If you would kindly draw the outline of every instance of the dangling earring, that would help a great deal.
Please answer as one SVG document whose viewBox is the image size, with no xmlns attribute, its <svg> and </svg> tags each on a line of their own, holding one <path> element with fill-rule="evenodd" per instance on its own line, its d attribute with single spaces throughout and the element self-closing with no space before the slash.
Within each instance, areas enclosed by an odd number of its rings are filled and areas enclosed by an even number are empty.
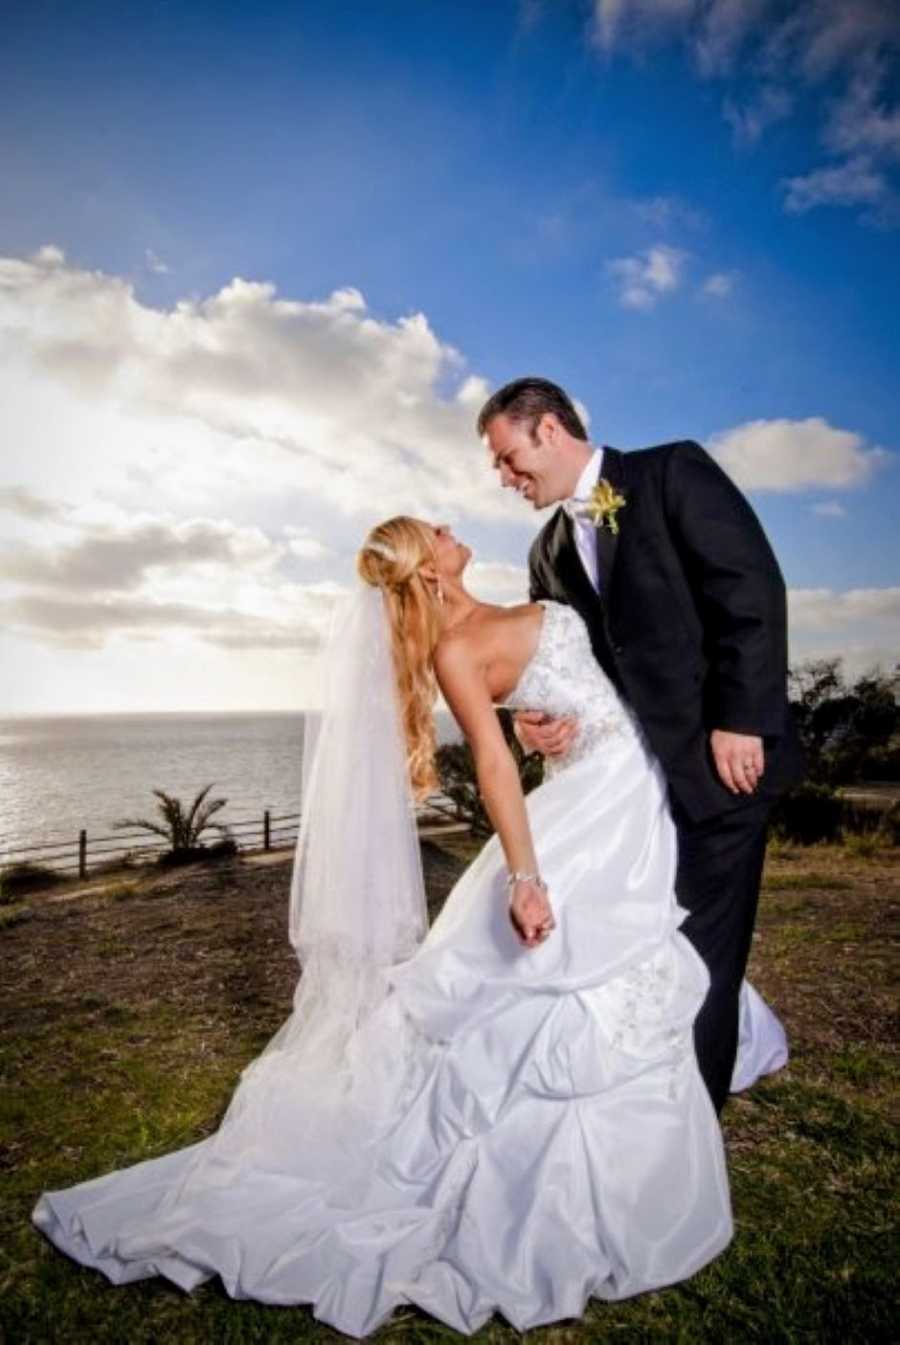
<svg viewBox="0 0 900 1345">
<path fill-rule="evenodd" d="M 445 597 L 440 575 L 437 576 L 437 593 L 439 604 L 443 605 L 445 601 Z"/>
</svg>

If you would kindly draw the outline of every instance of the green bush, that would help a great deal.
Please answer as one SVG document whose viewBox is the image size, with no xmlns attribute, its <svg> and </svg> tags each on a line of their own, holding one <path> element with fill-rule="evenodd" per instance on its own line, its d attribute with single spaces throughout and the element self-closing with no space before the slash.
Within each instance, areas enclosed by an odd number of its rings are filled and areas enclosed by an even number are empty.
<svg viewBox="0 0 900 1345">
<path fill-rule="evenodd" d="M 235 856 L 238 852 L 238 845 L 230 836 L 209 846 L 196 846 L 182 847 L 164 852 L 159 856 L 156 862 L 159 867 L 175 867 L 186 864 L 215 862 Z"/>
<path fill-rule="evenodd" d="M 895 801 L 887 811 L 882 814 L 879 832 L 886 844 L 894 846 L 900 846 L 900 801 Z"/>
<path fill-rule="evenodd" d="M 867 836 L 881 835 L 885 814 L 884 807 L 868 802 L 842 798 L 841 828 L 844 835 Z"/>
<path fill-rule="evenodd" d="M 844 849 L 847 854 L 856 859 L 870 859 L 878 856 L 883 846 L 883 842 L 880 833 L 876 832 L 857 833 L 847 832 L 844 837 Z"/>
<path fill-rule="evenodd" d="M 0 932 L 31 920 L 33 916 L 32 908 L 24 903 L 0 905 Z"/>
<path fill-rule="evenodd" d="M 900 767 L 900 664 L 889 673 L 875 669 L 851 683 L 844 678 L 841 658 L 811 660 L 789 671 L 789 682 L 794 719 L 806 754 L 809 778 L 816 783 L 834 786 L 863 779 L 898 780 Z"/>
<path fill-rule="evenodd" d="M 836 841 L 840 837 L 843 818 L 843 802 L 828 786 L 805 782 L 779 799 L 773 810 L 770 829 L 775 837 L 808 846 L 820 841 Z"/>
<path fill-rule="evenodd" d="M 828 786 L 807 781 L 778 800 L 772 813 L 771 832 L 773 840 L 805 845 L 810 845 L 821 841 L 834 842 L 844 841 L 859 854 L 873 852 L 883 846 L 900 845 L 900 800 L 886 809 L 840 797 Z"/>
<path fill-rule="evenodd" d="M 0 872 L 0 904 L 12 903 L 18 895 L 65 881 L 64 875 L 50 867 L 25 861 L 6 866 Z"/>
</svg>

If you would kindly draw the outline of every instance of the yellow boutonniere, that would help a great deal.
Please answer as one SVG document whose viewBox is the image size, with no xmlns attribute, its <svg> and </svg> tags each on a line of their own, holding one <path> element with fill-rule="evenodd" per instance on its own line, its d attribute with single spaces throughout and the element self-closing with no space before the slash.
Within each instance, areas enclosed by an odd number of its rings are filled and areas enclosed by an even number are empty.
<svg viewBox="0 0 900 1345">
<path fill-rule="evenodd" d="M 616 515 L 626 504 L 626 498 L 617 491 L 607 479 L 601 478 L 592 491 L 584 507 L 584 512 L 596 528 L 607 526 L 613 535 L 618 534 L 619 528 Z"/>
</svg>

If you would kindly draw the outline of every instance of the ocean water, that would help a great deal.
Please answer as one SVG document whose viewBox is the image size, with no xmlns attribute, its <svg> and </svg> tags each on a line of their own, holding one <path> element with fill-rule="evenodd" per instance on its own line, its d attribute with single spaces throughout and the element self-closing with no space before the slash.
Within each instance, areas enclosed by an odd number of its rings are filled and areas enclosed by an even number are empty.
<svg viewBox="0 0 900 1345">
<path fill-rule="evenodd" d="M 273 817 L 300 812 L 304 712 L 189 712 L 0 718 L 0 863 L 30 856 L 8 853 L 24 847 L 68 842 L 76 850 L 80 828 L 87 829 L 89 864 L 92 838 L 113 837 L 122 847 L 143 842 L 122 840 L 111 824 L 121 817 L 139 817 L 160 821 L 154 787 L 178 797 L 187 805 L 206 784 L 213 784 L 206 798 L 227 798 L 227 805 L 213 816 L 222 823 L 252 820 L 261 824 L 265 808 Z M 447 717 L 437 717 L 440 739 L 454 735 Z M 272 840 L 285 845 L 294 833 L 282 830 Z M 210 828 L 203 838 L 213 842 L 218 834 Z"/>
</svg>

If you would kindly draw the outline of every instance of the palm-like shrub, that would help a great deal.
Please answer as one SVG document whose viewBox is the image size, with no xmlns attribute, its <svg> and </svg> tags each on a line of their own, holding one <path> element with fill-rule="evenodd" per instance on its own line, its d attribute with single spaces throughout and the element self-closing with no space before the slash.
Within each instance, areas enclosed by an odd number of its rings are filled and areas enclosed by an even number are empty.
<svg viewBox="0 0 900 1345">
<path fill-rule="evenodd" d="M 158 811 L 162 814 L 163 822 L 142 818 L 122 818 L 111 824 L 116 828 L 137 828 L 161 836 L 170 843 L 171 851 L 167 858 L 174 856 L 193 856 L 205 849 L 199 843 L 202 833 L 209 828 L 213 828 L 229 836 L 228 828 L 222 823 L 210 821 L 212 815 L 227 804 L 227 799 L 222 798 L 205 801 L 205 796 L 212 787 L 212 782 L 197 794 L 189 809 L 185 810 L 181 800 L 159 789 L 151 791 L 158 797 Z"/>
<path fill-rule="evenodd" d="M 457 817 L 468 823 L 474 836 L 483 837 L 491 835 L 493 828 L 480 797 L 473 753 L 468 743 L 464 741 L 441 745 L 435 755 L 442 793 L 454 803 Z M 504 736 L 517 766 L 523 790 L 526 794 L 543 781 L 543 758 L 538 754 L 526 754 L 515 734 L 513 717 L 507 709 L 498 709 L 497 713 Z"/>
</svg>

